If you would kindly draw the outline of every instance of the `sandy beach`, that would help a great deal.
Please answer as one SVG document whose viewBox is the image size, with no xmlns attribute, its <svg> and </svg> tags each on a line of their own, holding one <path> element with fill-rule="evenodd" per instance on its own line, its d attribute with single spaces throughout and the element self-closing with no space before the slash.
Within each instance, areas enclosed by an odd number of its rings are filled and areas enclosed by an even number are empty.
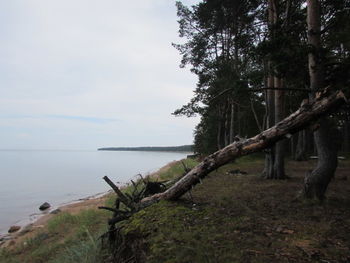
<svg viewBox="0 0 350 263">
<path fill-rule="evenodd" d="M 98 209 L 98 206 L 102 206 L 105 202 L 108 197 L 113 193 L 110 191 L 99 197 L 90 196 L 79 201 L 73 201 L 69 204 L 61 206 L 55 209 L 51 209 L 48 213 L 40 215 L 38 219 L 32 223 L 24 226 L 18 231 L 13 233 L 9 233 L 1 237 L 2 241 L 0 241 L 0 248 L 5 247 L 9 248 L 13 247 L 17 247 L 18 245 L 23 244 L 25 240 L 29 239 L 33 237 L 41 230 L 47 226 L 47 222 L 52 218 L 58 214 L 65 212 L 72 214 L 77 214 L 83 210 L 92 209 Z M 60 211 L 57 213 L 51 213 L 54 211 Z"/>
</svg>

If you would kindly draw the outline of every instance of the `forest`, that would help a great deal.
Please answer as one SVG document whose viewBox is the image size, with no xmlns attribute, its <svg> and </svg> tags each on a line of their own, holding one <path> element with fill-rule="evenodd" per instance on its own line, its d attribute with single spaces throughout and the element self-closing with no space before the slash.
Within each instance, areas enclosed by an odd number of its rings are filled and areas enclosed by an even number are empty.
<svg viewBox="0 0 350 263">
<path fill-rule="evenodd" d="M 199 115 L 201 119 L 194 132 L 194 147 L 197 152 L 206 155 L 221 149 L 237 140 L 250 137 L 275 125 L 297 109 L 303 101 L 313 101 L 316 93 L 326 88 L 330 91 L 342 90 L 347 98 L 349 94 L 349 70 L 350 26 L 348 22 L 350 13 L 350 1 L 280 1 L 276 0 L 262 1 L 221 1 L 211 0 L 189 7 L 177 2 L 179 33 L 184 40 L 183 44 L 173 44 L 179 51 L 182 56 L 181 68 L 188 66 L 198 78 L 197 86 L 189 103 L 174 111 L 174 115 L 179 116 L 183 115 L 188 117 Z M 337 152 L 350 152 L 350 132 L 349 105 L 343 105 L 341 108 L 286 139 L 265 150 L 265 166 L 262 174 L 268 179 L 286 179 L 286 172 L 284 167 L 285 157 L 300 161 L 306 160 L 312 155 L 318 156 L 318 166 L 307 176 L 310 185 L 317 184 L 322 185 L 316 190 L 318 197 L 322 200 L 323 193 L 336 168 L 337 162 Z M 315 195 L 310 188 L 309 195 Z"/>
</svg>

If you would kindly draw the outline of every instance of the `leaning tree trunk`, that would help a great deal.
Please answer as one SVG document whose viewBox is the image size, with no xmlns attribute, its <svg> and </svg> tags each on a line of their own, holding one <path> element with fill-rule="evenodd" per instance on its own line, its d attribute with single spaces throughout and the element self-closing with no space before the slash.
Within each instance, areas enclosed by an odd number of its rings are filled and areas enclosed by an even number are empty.
<svg viewBox="0 0 350 263">
<path fill-rule="evenodd" d="M 134 188 L 131 194 L 121 192 L 119 188 L 105 175 L 104 179 L 112 188 L 118 196 L 115 203 L 115 208 L 107 207 L 98 207 L 101 209 L 106 209 L 113 212 L 113 217 L 108 221 L 109 231 L 102 235 L 102 240 L 108 239 L 109 244 L 113 251 L 114 260 L 120 257 L 125 251 L 130 251 L 128 244 L 120 233 L 122 226 L 115 226 L 119 222 L 125 220 L 130 217 L 135 213 L 155 203 L 160 200 L 176 200 L 191 189 L 207 175 L 212 171 L 228 163 L 236 158 L 256 152 L 267 148 L 286 137 L 289 138 L 295 133 L 303 129 L 312 122 L 343 104 L 346 100 L 343 93 L 340 91 L 325 98 L 327 92 L 322 93 L 315 101 L 302 105 L 300 109 L 271 128 L 264 131 L 252 138 L 235 142 L 207 157 L 199 164 L 191 170 L 186 172 L 184 176 L 165 192 L 159 193 L 164 190 L 165 184 L 156 182 L 149 182 L 143 179 L 136 183 L 132 181 Z M 120 203 L 124 204 L 126 208 L 121 210 Z M 140 189 L 139 182 L 143 183 L 145 186 Z M 156 192 L 154 195 L 144 198 L 143 197 Z"/>
<path fill-rule="evenodd" d="M 317 149 L 318 161 L 316 168 L 310 173 L 306 175 L 304 185 L 304 193 L 306 198 L 316 198 L 322 200 L 331 179 L 334 175 L 337 165 L 337 150 L 332 131 L 335 131 L 329 119 L 324 118 L 319 121 L 319 129 L 314 133 L 315 143 Z M 321 6 L 319 0 L 307 0 L 307 12 L 308 34 L 308 42 L 312 49 L 309 55 L 309 64 L 310 88 L 315 91 L 322 89 L 324 85 L 324 72 L 321 54 Z"/>
<path fill-rule="evenodd" d="M 205 158 L 202 162 L 195 167 L 183 177 L 174 185 L 163 193 L 157 194 L 143 199 L 140 206 L 143 207 L 162 199 L 171 200 L 176 200 L 188 191 L 203 179 L 210 172 L 230 162 L 236 158 L 263 150 L 275 144 L 276 142 L 286 138 L 290 138 L 291 135 L 305 128 L 312 122 L 325 115 L 341 105 L 346 101 L 344 94 L 340 91 L 337 92 L 327 97 L 327 90 L 322 93 L 319 93 L 316 99 L 309 103 L 304 103 L 297 111 L 274 126 L 266 130 L 252 138 L 235 142 Z"/>
<path fill-rule="evenodd" d="M 315 143 L 317 147 L 318 155 L 318 162 L 316 168 L 312 172 L 307 174 L 305 178 L 304 185 L 304 189 L 305 197 L 310 198 L 317 198 L 320 200 L 322 200 L 329 184 L 336 170 L 338 162 L 337 155 L 339 145 L 335 143 L 336 137 L 340 135 L 336 128 L 331 124 L 329 119 L 325 118 L 321 118 L 319 122 L 320 127 L 316 133 L 315 131 Z"/>
</svg>

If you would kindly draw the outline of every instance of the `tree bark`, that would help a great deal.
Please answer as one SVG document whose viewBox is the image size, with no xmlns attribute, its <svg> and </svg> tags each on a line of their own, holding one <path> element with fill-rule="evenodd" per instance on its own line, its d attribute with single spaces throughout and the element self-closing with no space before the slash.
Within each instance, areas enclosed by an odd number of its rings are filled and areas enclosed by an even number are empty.
<svg viewBox="0 0 350 263">
<path fill-rule="evenodd" d="M 265 157 L 265 165 L 263 173 L 263 176 L 267 179 L 273 179 L 274 177 L 274 152 L 275 150 L 273 146 L 271 148 L 266 150 Z M 266 124 L 268 129 L 274 125 L 274 91 L 272 90 L 268 90 L 267 93 L 267 100 L 266 104 L 267 110 L 267 120 Z M 269 87 L 273 87 L 274 85 L 274 80 L 273 76 L 269 76 L 268 81 L 267 83 Z"/>
<path fill-rule="evenodd" d="M 316 168 L 312 172 L 307 174 L 304 181 L 304 192 L 306 198 L 316 198 L 323 201 L 325 193 L 327 189 L 328 185 L 333 177 L 337 167 L 338 161 L 337 154 L 339 145 L 335 142 L 336 137 L 340 135 L 336 128 L 330 123 L 329 119 L 325 118 L 321 118 L 319 122 L 320 126 L 319 130 L 315 134 L 315 143 L 317 147 L 318 155 L 318 162 Z"/>
<path fill-rule="evenodd" d="M 322 201 L 330 180 L 333 178 L 337 165 L 337 146 L 333 137 L 334 133 L 336 129 L 332 127 L 330 120 L 325 117 L 319 121 L 319 129 L 314 133 L 315 143 L 317 149 L 318 161 L 316 168 L 310 173 L 306 175 L 304 182 L 304 194 L 306 198 L 317 198 Z M 315 91 L 322 89 L 324 85 L 324 70 L 322 61 L 320 56 L 321 44 L 321 6 L 319 0 L 307 0 L 307 12 L 308 34 L 308 42 L 312 49 L 308 56 L 309 62 L 310 88 Z"/>
<path fill-rule="evenodd" d="M 295 112 L 274 126 L 251 138 L 239 141 L 231 144 L 207 157 L 183 177 L 174 185 L 163 193 L 157 194 L 147 198 L 143 199 L 140 205 L 144 206 L 162 199 L 169 200 L 175 200 L 179 198 L 193 187 L 212 171 L 228 163 L 236 158 L 256 152 L 257 152 L 272 146 L 278 141 L 283 139 L 305 128 L 312 122 L 334 110 L 346 101 L 344 94 L 340 91 L 337 92 L 327 97 L 327 90 L 319 95 L 317 99 L 309 103 L 304 104 Z"/>
<path fill-rule="evenodd" d="M 259 132 L 262 132 L 263 131 L 263 127 L 261 125 L 257 114 L 254 107 L 254 103 L 252 99 L 250 100 L 251 108 L 255 121 L 256 121 L 256 124 L 259 130 Z"/>
<path fill-rule="evenodd" d="M 242 126 L 242 121 L 241 110 L 239 105 L 237 105 L 237 117 L 238 129 L 237 134 L 240 136 L 242 136 L 241 128 Z"/>
<path fill-rule="evenodd" d="M 290 147 L 289 145 L 290 149 L 289 149 L 290 151 L 289 152 L 291 157 L 294 159 L 295 155 L 296 147 L 296 141 L 297 141 L 296 139 L 298 135 L 299 134 L 295 134 L 291 137 L 290 142 Z"/>
<path fill-rule="evenodd" d="M 286 178 L 284 166 L 284 162 L 286 149 L 286 140 L 282 140 L 282 141 L 277 142 L 275 146 L 275 155 L 274 166 L 273 179 L 284 179 Z M 283 87 L 283 83 L 281 78 L 275 77 L 274 79 L 275 85 L 273 87 L 278 88 L 275 92 L 275 123 L 277 123 L 281 121 L 285 117 L 284 102 L 284 96 L 285 92 L 281 89 L 279 89 Z"/>
<path fill-rule="evenodd" d="M 230 106 L 229 102 L 226 102 L 227 106 L 225 108 L 225 122 L 224 139 L 224 146 L 226 146 L 230 144 L 230 127 L 229 123 L 230 124 L 229 120 Z"/>
<path fill-rule="evenodd" d="M 230 143 L 232 143 L 234 139 L 234 129 L 235 113 L 235 106 L 232 100 L 231 101 L 231 106 L 230 123 Z"/>
<path fill-rule="evenodd" d="M 223 148 L 222 145 L 222 136 L 221 138 L 222 132 L 222 118 L 221 113 L 222 115 L 220 108 L 218 111 L 219 120 L 218 120 L 217 137 L 217 149 L 219 150 Z"/>
<path fill-rule="evenodd" d="M 348 120 L 346 120 L 344 126 L 344 133 L 343 137 L 344 141 L 344 146 L 343 151 L 349 153 L 350 151 L 350 121 Z"/>
<path fill-rule="evenodd" d="M 266 103 L 267 111 L 267 126 L 268 128 L 272 127 L 275 123 L 275 90 L 274 73 L 271 61 L 268 61 L 268 73 L 267 88 L 269 88 L 267 91 L 267 99 Z M 271 179 L 275 178 L 274 170 L 275 152 L 275 147 L 271 147 L 265 151 L 265 165 L 264 170 L 262 174 L 266 179 Z M 268 22 L 270 39 L 273 39 L 275 36 L 275 31 L 274 27 L 277 21 L 277 11 L 276 0 L 268 0 Z"/>
<path fill-rule="evenodd" d="M 307 159 L 306 152 L 307 154 L 307 131 L 305 130 L 303 130 L 298 133 L 298 138 L 297 143 L 296 150 L 294 158 L 295 161 L 306 161 Z"/>
</svg>

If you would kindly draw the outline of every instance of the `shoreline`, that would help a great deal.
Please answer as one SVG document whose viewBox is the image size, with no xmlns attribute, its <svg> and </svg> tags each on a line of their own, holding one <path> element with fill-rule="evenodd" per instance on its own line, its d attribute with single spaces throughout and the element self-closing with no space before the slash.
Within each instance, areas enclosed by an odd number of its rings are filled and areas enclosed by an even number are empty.
<svg viewBox="0 0 350 263">
<path fill-rule="evenodd" d="M 86 197 L 81 198 L 68 201 L 54 205 L 53 205 L 49 208 L 43 211 L 34 212 L 34 213 L 27 215 L 27 216 L 17 220 L 17 221 L 12 224 L 8 226 L 8 230 L 11 226 L 17 226 L 21 227 L 20 230 L 15 232 L 20 232 L 24 228 L 29 225 L 34 223 L 40 219 L 42 217 L 46 216 L 50 214 L 54 211 L 63 207 L 77 203 L 93 199 L 98 198 L 107 194 L 111 191 L 110 190 L 108 191 L 102 192 L 95 194 L 90 195 Z M 4 232 L 0 232 L 0 239 L 5 237 L 9 235 L 9 234 L 6 229 Z"/>
<path fill-rule="evenodd" d="M 99 193 L 75 200 L 70 201 L 57 206 L 51 207 L 46 211 L 40 214 L 33 214 L 33 216 L 37 216 L 31 223 L 30 214 L 26 223 L 19 224 L 17 225 L 22 227 L 18 231 L 11 233 L 0 234 L 0 248 L 14 248 L 23 243 L 27 240 L 35 236 L 39 231 L 47 226 L 47 222 L 52 218 L 64 212 L 74 215 L 84 210 L 91 209 L 98 209 L 97 206 L 103 206 L 105 202 L 110 196 L 112 194 L 114 194 L 113 190 L 108 190 L 107 192 Z M 151 178 L 158 179 L 159 174 L 167 170 L 174 165 L 182 161 L 180 160 L 175 160 L 166 164 L 155 171 L 144 175 L 145 179 L 151 177 Z M 125 188 L 129 185 L 121 185 L 120 190 Z M 57 210 L 59 210 L 59 213 L 51 213 Z"/>
<path fill-rule="evenodd" d="M 29 215 L 29 217 L 25 219 L 20 220 L 18 224 L 13 225 L 22 227 L 18 231 L 11 233 L 0 234 L 0 248 L 8 247 L 15 244 L 12 242 L 20 243 L 26 239 L 33 237 L 38 231 L 46 226 L 48 221 L 55 216 L 60 214 L 63 212 L 67 212 L 72 214 L 76 214 L 83 210 L 88 209 L 96 208 L 104 203 L 105 201 L 113 191 L 109 189 L 109 191 L 103 193 L 99 193 L 82 198 L 77 200 L 73 200 L 69 202 L 64 203 L 57 206 L 50 207 L 47 211 L 40 213 Z"/>
</svg>

